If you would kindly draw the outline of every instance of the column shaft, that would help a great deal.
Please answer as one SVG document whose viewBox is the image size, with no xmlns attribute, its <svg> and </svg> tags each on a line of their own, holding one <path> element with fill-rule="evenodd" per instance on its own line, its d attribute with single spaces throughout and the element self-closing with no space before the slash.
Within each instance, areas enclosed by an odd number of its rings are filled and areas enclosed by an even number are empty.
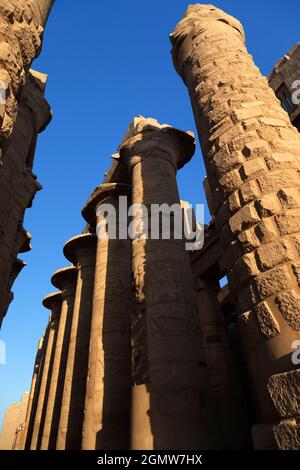
<svg viewBox="0 0 300 470">
<path fill-rule="evenodd" d="M 188 87 L 207 171 L 208 179 L 213 192 L 213 213 L 224 249 L 224 255 L 221 262 L 226 269 L 231 294 L 235 300 L 244 347 L 252 379 L 252 384 L 260 410 L 257 418 L 265 423 L 273 423 L 284 417 L 296 416 L 300 410 L 296 407 L 292 410 L 288 404 L 290 397 L 296 393 L 294 379 L 300 373 L 288 374 L 297 367 L 292 360 L 294 342 L 300 338 L 299 308 L 300 304 L 299 264 L 300 228 L 299 164 L 300 136 L 296 128 L 291 125 L 289 118 L 245 48 L 243 28 L 237 20 L 211 5 L 192 5 L 188 9 L 183 20 L 179 23 L 171 37 L 175 67 Z M 280 394 L 286 397 L 287 414 L 283 414 L 278 398 Z M 290 395 L 281 388 L 278 373 L 291 391 Z M 296 421 L 290 427 L 295 433 Z"/>
<path fill-rule="evenodd" d="M 131 307 L 131 242 L 128 238 L 119 240 L 117 232 L 117 239 L 103 238 L 98 239 L 96 259 L 93 305 L 88 376 L 82 449 L 129 449 L 130 423 L 131 358 L 130 335 Z M 95 190 L 83 212 L 84 214 L 89 209 L 93 211 L 92 219 L 97 217 L 97 223 L 105 221 L 105 215 L 101 210 L 102 204 L 109 204 L 115 209 L 117 217 L 116 224 L 117 231 L 120 226 L 118 207 L 118 195 L 127 193 L 127 185 L 105 184 Z M 127 234 L 127 214 L 125 214 L 125 228 Z"/>
<path fill-rule="evenodd" d="M 209 448 L 208 431 L 204 423 L 207 412 L 207 404 L 203 385 L 207 379 L 207 373 L 203 358 L 202 341 L 190 263 L 183 239 L 174 239 L 172 229 L 170 239 L 162 239 L 162 224 L 159 223 L 159 240 L 137 236 L 133 241 L 133 270 L 136 288 L 140 302 L 144 300 L 146 309 L 145 315 L 146 323 L 149 376 L 150 410 L 144 410 L 150 417 L 154 449 L 196 449 L 200 447 Z M 166 204 L 169 208 L 174 205 L 182 215 L 176 180 L 176 170 L 184 165 L 194 153 L 194 138 L 189 134 L 156 124 L 153 125 L 146 120 L 143 134 L 143 125 L 137 124 L 137 133 L 128 139 L 121 147 L 120 154 L 123 161 L 127 161 L 132 170 L 132 204 L 144 204 L 150 213 L 148 219 L 150 228 L 153 215 L 151 211 L 153 204 Z M 137 214 L 137 222 L 142 225 L 142 217 Z"/>
<path fill-rule="evenodd" d="M 67 258 L 73 261 L 77 266 L 78 273 L 69 346 L 60 417 L 56 446 L 57 450 L 80 450 L 82 437 L 82 427 L 86 387 L 91 318 L 94 280 L 96 237 L 90 234 L 85 234 L 74 238 L 68 241 L 64 248 L 64 252 Z"/>
<path fill-rule="evenodd" d="M 44 334 L 39 342 L 36 357 L 33 374 L 27 411 L 24 429 L 24 450 L 30 449 L 30 446 L 33 429 L 34 422 L 38 400 L 39 393 L 41 382 L 42 375 L 44 364 L 45 355 L 49 332 L 49 324 Z"/>
<path fill-rule="evenodd" d="M 41 450 L 55 450 L 57 434 L 65 375 L 71 327 L 74 302 L 74 295 L 76 279 L 76 268 L 72 267 L 68 267 L 60 270 L 55 273 L 52 278 L 52 283 L 57 287 L 61 289 L 62 295 L 62 303 L 55 349 L 53 365 L 50 384 L 42 441 Z"/>
<path fill-rule="evenodd" d="M 43 430 L 48 397 L 55 350 L 56 339 L 57 339 L 58 326 L 61 304 L 61 293 L 50 294 L 51 309 L 52 311 L 50 319 L 50 327 L 45 358 L 44 365 L 39 394 L 35 417 L 33 430 L 30 447 L 30 450 L 39 450 L 40 448 Z"/>
</svg>

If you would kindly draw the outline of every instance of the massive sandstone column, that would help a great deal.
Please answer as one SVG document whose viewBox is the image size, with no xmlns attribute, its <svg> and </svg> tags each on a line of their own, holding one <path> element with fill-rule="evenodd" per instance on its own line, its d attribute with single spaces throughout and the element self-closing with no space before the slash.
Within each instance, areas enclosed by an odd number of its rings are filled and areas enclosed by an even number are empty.
<svg viewBox="0 0 300 470">
<path fill-rule="evenodd" d="M 61 292 L 62 303 L 55 349 L 53 365 L 49 390 L 48 399 L 45 417 L 45 422 L 42 437 L 41 450 L 55 450 L 58 426 L 59 422 L 66 367 L 72 319 L 77 272 L 75 267 L 70 266 L 59 270 L 54 273 L 51 280 L 53 285 L 58 288 Z"/>
<path fill-rule="evenodd" d="M 91 319 L 94 278 L 96 243 L 97 239 L 95 235 L 87 233 L 76 236 L 67 241 L 64 248 L 64 254 L 77 268 L 78 273 L 69 346 L 68 353 L 61 409 L 56 446 L 57 450 L 80 450 L 82 437 L 82 428 L 86 386 Z"/>
<path fill-rule="evenodd" d="M 25 82 L 30 65 L 33 60 L 40 52 L 44 27 L 53 4 L 55 0 L 30 0 L 24 1 L 6 0 L 1 2 L 0 7 L 0 32 L 1 36 L 0 55 L 0 84 L 1 96 L 6 100 L 5 103 L 0 105 L 0 148 L 1 150 L 4 140 L 11 134 L 17 114 L 17 103 L 19 91 Z"/>
<path fill-rule="evenodd" d="M 210 444 L 207 438 L 208 430 L 204 421 L 207 405 L 204 391 L 207 375 L 203 357 L 201 334 L 189 257 L 182 239 L 178 240 L 173 237 L 171 229 L 171 239 L 162 239 L 161 224 L 159 224 L 159 239 L 145 239 L 140 233 L 133 241 L 132 246 L 133 272 L 135 283 L 137 302 L 145 306 L 137 314 L 143 317 L 138 334 L 142 334 L 147 345 L 141 345 L 141 349 L 147 350 L 147 365 L 140 364 L 144 357 L 135 357 L 134 372 L 135 385 L 140 388 L 144 388 L 143 401 L 147 406 L 145 394 L 150 393 L 148 398 L 150 409 L 144 409 L 144 416 L 137 416 L 142 410 L 135 410 L 141 404 L 133 402 L 133 413 L 136 424 L 140 427 L 141 419 L 153 436 L 145 435 L 141 440 L 137 434 L 137 430 L 132 430 L 132 447 L 152 445 L 154 449 L 187 449 L 208 448 Z M 149 211 L 152 204 L 177 205 L 181 214 L 180 202 L 176 180 L 176 172 L 190 160 L 194 152 L 195 144 L 193 135 L 165 126 L 160 126 L 156 120 L 139 117 L 134 119 L 120 148 L 120 161 L 130 167 L 132 178 L 132 204 L 144 204 Z M 137 224 L 141 226 L 147 220 L 139 210 L 135 215 Z M 147 219 L 150 226 L 154 213 Z M 139 393 L 134 393 L 133 397 L 139 399 Z M 162 212 L 168 212 L 167 206 Z M 139 375 L 138 370 L 145 371 Z"/>
<path fill-rule="evenodd" d="M 259 407 L 258 420 L 266 424 L 277 423 L 282 419 L 281 423 L 274 426 L 273 433 L 279 448 L 300 448 L 300 439 L 295 417 L 299 415 L 299 373 L 292 361 L 293 343 L 300 338 L 300 191 L 300 135 L 290 122 L 289 118 L 246 50 L 243 28 L 237 20 L 210 5 L 191 5 L 171 36 L 174 65 L 189 91 L 206 167 L 208 179 L 213 195 L 213 213 L 224 249 L 222 264 L 226 266 L 231 294 L 234 298 L 253 385 Z"/>
<path fill-rule="evenodd" d="M 97 225 L 98 236 L 100 225 L 106 224 L 106 214 L 103 204 L 110 204 L 116 213 L 116 239 L 99 237 L 97 247 L 91 333 L 88 375 L 82 449 L 128 449 L 130 444 L 130 406 L 131 384 L 131 342 L 130 333 L 132 301 L 131 276 L 131 241 L 127 236 L 127 206 L 122 214 L 119 211 L 119 196 L 127 196 L 129 187 L 125 184 L 107 183 L 96 188 L 83 210 L 83 217 L 93 226 Z M 125 232 L 125 240 L 119 237 L 119 228 Z"/>
<path fill-rule="evenodd" d="M 13 296 L 11 289 L 12 285 L 22 266 L 17 258 L 17 254 L 30 250 L 30 234 L 23 229 L 24 210 L 31 206 L 36 192 L 42 188 L 32 171 L 35 149 L 38 133 L 43 131 L 51 120 L 51 109 L 44 96 L 47 79 L 47 75 L 31 70 L 28 76 L 26 84 L 22 91 L 18 105 L 18 115 L 12 135 L 7 140 L 3 149 L 5 157 L 0 169 L 0 204 L 1 208 L 0 215 L 0 325 Z"/>
<path fill-rule="evenodd" d="M 45 415 L 47 403 L 54 356 L 55 347 L 58 329 L 58 325 L 61 308 L 61 292 L 55 292 L 57 293 L 50 294 L 43 299 L 43 303 L 44 307 L 51 310 L 49 333 L 45 355 L 43 371 L 39 391 L 38 399 L 30 445 L 30 450 L 38 450 L 40 447 Z"/>
<path fill-rule="evenodd" d="M 39 392 L 40 379 L 42 374 L 43 362 L 45 353 L 47 336 L 46 332 L 39 341 L 34 366 L 31 384 L 29 396 L 28 404 L 24 426 L 22 440 L 20 443 L 20 450 L 25 448 L 27 437 L 31 440 L 32 427 L 34 419 L 37 402 L 37 399 Z"/>
</svg>

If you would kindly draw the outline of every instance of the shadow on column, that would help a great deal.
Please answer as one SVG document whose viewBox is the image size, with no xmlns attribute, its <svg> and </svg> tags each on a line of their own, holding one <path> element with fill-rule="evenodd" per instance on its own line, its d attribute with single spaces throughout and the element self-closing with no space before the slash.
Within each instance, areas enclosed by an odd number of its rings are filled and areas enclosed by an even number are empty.
<svg viewBox="0 0 300 470">
<path fill-rule="evenodd" d="M 129 253 L 129 264 L 122 260 L 125 252 L 131 251 L 131 241 L 125 240 L 109 240 L 107 261 L 103 321 L 103 329 L 102 340 L 104 355 L 104 384 L 102 418 L 102 426 L 96 437 L 96 450 L 125 450 L 130 449 L 130 420 L 131 398 L 130 330 L 131 308 L 131 257 Z"/>
</svg>

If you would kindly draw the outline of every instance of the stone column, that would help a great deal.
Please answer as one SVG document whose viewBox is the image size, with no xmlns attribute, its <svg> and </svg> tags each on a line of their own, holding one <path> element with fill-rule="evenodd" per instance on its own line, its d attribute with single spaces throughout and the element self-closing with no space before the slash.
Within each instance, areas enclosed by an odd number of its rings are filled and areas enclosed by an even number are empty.
<svg viewBox="0 0 300 470">
<path fill-rule="evenodd" d="M 55 450 L 58 426 L 59 422 L 66 367 L 70 337 L 74 300 L 77 272 L 75 267 L 70 266 L 56 271 L 52 277 L 51 281 L 54 286 L 61 290 L 62 303 L 57 336 L 52 372 L 47 405 L 45 417 L 45 421 L 41 446 L 41 450 Z"/>
<path fill-rule="evenodd" d="M 266 424 L 274 423 L 281 418 L 290 419 L 286 423 L 292 434 L 296 433 L 296 420 L 292 417 L 299 416 L 299 409 L 292 400 L 292 396 L 297 394 L 295 377 L 299 377 L 299 372 L 290 372 L 298 366 L 292 362 L 293 344 L 300 336 L 300 290 L 299 286 L 300 274 L 300 184 L 299 167 L 300 135 L 290 122 L 289 117 L 253 62 L 252 57 L 247 53 L 243 28 L 237 20 L 211 5 L 191 5 L 171 36 L 174 65 L 188 88 L 204 157 L 209 183 L 214 195 L 212 209 L 224 251 L 223 263 L 226 267 L 230 291 L 235 300 L 246 355 L 259 410 L 257 419 Z M 283 383 L 287 385 L 287 389 L 280 388 Z M 281 395 L 284 406 L 277 398 Z"/>
<path fill-rule="evenodd" d="M 51 119 L 51 109 L 44 97 L 47 75 L 31 70 L 24 88 L 18 102 L 18 117 L 14 126 L 14 131 L 2 149 L 4 154 L 0 175 L 0 204 L 1 208 L 0 217 L 0 263 L 1 267 L 0 276 L 0 327 L 2 319 L 5 315 L 13 295 L 11 288 L 21 266 L 16 260 L 18 253 L 30 250 L 30 234 L 23 229 L 23 222 L 25 209 L 31 207 L 35 194 L 42 188 L 32 170 L 35 150 L 38 134 L 46 128 Z M 1 79 L 1 63 L 0 65 L 0 81 Z"/>
<path fill-rule="evenodd" d="M 53 274 L 51 281 L 54 286 L 61 290 L 62 294 L 62 303 L 57 336 L 53 360 L 53 366 L 50 380 L 48 400 L 46 404 L 44 425 L 41 439 L 41 450 L 53 450 L 55 447 L 62 395 L 66 366 L 70 336 L 74 298 L 74 294 L 76 279 L 76 268 L 70 267 L 60 269 Z"/>
<path fill-rule="evenodd" d="M 0 112 L 0 149 L 4 140 L 11 134 L 15 121 L 17 113 L 17 103 L 19 94 L 24 83 L 31 63 L 35 57 L 37 57 L 41 49 L 42 41 L 42 36 L 47 19 L 52 7 L 54 0 L 30 0 L 17 5 L 15 1 L 6 0 L 5 2 L 1 2 L 0 9 L 0 31 L 2 40 L 0 50 L 0 59 L 1 63 L 0 72 L 0 79 L 5 90 L 7 99 L 4 106 L 1 103 Z"/>
<path fill-rule="evenodd" d="M 45 355 L 43 371 L 40 388 L 33 429 L 30 445 L 30 450 L 39 450 L 40 446 L 44 423 L 45 413 L 47 403 L 54 356 L 55 347 L 58 329 L 58 325 L 61 308 L 61 292 L 55 292 L 57 293 L 50 294 L 43 299 L 43 306 L 46 308 L 51 310 L 49 335 Z"/>
<path fill-rule="evenodd" d="M 243 449 L 250 445 L 250 433 L 247 427 L 247 422 L 245 414 L 246 406 L 233 361 L 228 341 L 225 321 L 222 315 L 218 301 L 217 292 L 219 288 L 219 283 L 212 279 L 198 278 L 196 284 L 198 309 L 200 313 L 200 322 L 203 339 L 204 354 L 208 370 L 209 381 L 212 393 L 213 412 L 216 417 L 216 435 L 221 439 L 220 446 L 224 449 Z"/>
<path fill-rule="evenodd" d="M 154 449 L 188 449 L 209 448 L 208 434 L 205 422 L 206 408 L 207 403 L 204 391 L 207 374 L 203 356 L 201 333 L 190 262 L 183 239 L 174 239 L 172 229 L 170 239 L 162 239 L 162 225 L 158 223 L 159 239 L 146 239 L 139 235 L 133 240 L 133 270 L 138 302 L 144 303 L 144 315 L 146 326 L 146 349 L 148 357 L 148 371 L 136 379 L 144 383 L 150 392 L 150 411 L 145 410 L 144 420 L 147 421 L 149 412 Z M 194 152 L 195 144 L 193 135 L 165 126 L 160 126 L 156 120 L 139 117 L 132 122 L 120 150 L 120 160 L 131 168 L 132 178 L 132 204 L 144 204 L 148 211 L 148 222 L 149 228 L 158 211 L 150 213 L 151 205 L 165 203 L 165 207 L 161 210 L 164 214 L 164 220 L 168 220 L 168 208 L 176 204 L 177 211 L 182 214 L 176 180 L 176 172 L 190 160 Z M 141 226 L 147 222 L 147 218 L 140 213 L 136 217 L 137 225 Z"/>
<path fill-rule="evenodd" d="M 43 365 L 43 361 L 46 345 L 46 332 L 39 341 L 34 366 L 29 396 L 28 405 L 24 426 L 22 441 L 20 444 L 20 449 L 26 450 L 25 449 L 27 437 L 32 431 L 32 424 L 30 427 L 30 423 L 33 423 L 33 418 L 35 415 L 36 406 L 37 402 L 37 398 L 39 390 L 39 378 L 41 375 Z"/>
<path fill-rule="evenodd" d="M 97 232 L 99 236 L 100 225 L 107 222 L 104 206 L 108 204 L 115 209 L 116 217 L 116 238 L 106 237 L 99 237 L 97 247 L 90 348 L 88 377 L 86 397 L 82 449 L 114 450 L 129 449 L 130 433 L 131 358 L 130 329 L 132 301 L 131 278 L 131 241 L 128 237 L 127 212 L 126 197 L 130 188 L 126 185 L 114 183 L 103 184 L 96 188 L 83 210 L 83 216 L 92 225 L 97 225 Z M 124 213 L 119 212 L 119 196 L 123 196 L 125 204 Z M 124 232 L 124 240 L 119 233 L 119 230 Z"/>
<path fill-rule="evenodd" d="M 78 272 L 72 322 L 66 369 L 61 409 L 56 446 L 57 450 L 80 450 L 81 446 L 83 417 L 86 386 L 91 318 L 93 293 L 95 262 L 96 243 L 97 239 L 95 235 L 86 233 L 73 237 L 65 244 L 64 251 L 65 256 L 76 266 Z"/>
</svg>

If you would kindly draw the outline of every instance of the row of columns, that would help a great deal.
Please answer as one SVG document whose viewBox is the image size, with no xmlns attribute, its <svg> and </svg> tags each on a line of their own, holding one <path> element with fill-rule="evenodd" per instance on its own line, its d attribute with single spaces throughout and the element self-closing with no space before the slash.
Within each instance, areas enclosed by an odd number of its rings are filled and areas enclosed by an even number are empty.
<svg viewBox="0 0 300 470">
<path fill-rule="evenodd" d="M 160 226 L 158 240 L 147 238 L 139 230 L 132 241 L 97 237 L 95 233 L 108 218 L 102 205 L 109 204 L 118 210 L 119 195 L 128 195 L 128 188 L 120 183 L 108 183 L 97 187 L 82 212 L 91 230 L 68 241 L 63 252 L 73 266 L 55 274 L 52 281 L 60 291 L 47 297 L 43 304 L 52 311 L 45 338 L 45 350 L 41 370 L 33 384 L 36 389 L 27 431 L 26 448 L 87 449 L 157 449 L 240 448 L 244 446 L 246 425 L 240 419 L 234 377 L 234 369 L 212 279 L 199 279 L 195 289 L 189 258 L 182 240 L 163 240 Z M 298 394 L 299 370 L 292 361 L 293 341 L 299 339 L 299 227 L 298 166 L 299 136 L 245 50 L 243 29 L 238 21 L 210 5 L 191 5 L 171 36 L 174 64 L 189 90 L 212 194 L 212 211 L 224 251 L 221 262 L 228 276 L 230 290 L 234 299 L 256 408 L 256 418 L 261 424 L 252 429 L 256 448 L 299 448 L 298 415 Z M 175 173 L 191 159 L 194 152 L 194 136 L 139 116 L 132 122 L 119 149 L 119 164 L 129 169 L 131 180 L 130 202 L 148 208 L 154 204 L 180 204 Z M 74 272 L 70 319 L 63 308 L 66 272 Z M 135 225 L 142 227 L 145 221 L 144 214 L 134 214 Z"/>
<path fill-rule="evenodd" d="M 121 146 L 119 164 L 129 168 L 132 178 L 132 187 L 119 183 L 105 183 L 96 188 L 83 209 L 83 216 L 88 223 L 89 231 L 72 238 L 65 244 L 64 255 L 73 264 L 54 273 L 51 283 L 60 290 L 46 297 L 42 304 L 51 310 L 43 361 L 43 367 L 38 376 L 39 387 L 33 382 L 34 405 L 31 410 L 25 449 L 189 449 L 216 447 L 217 438 L 210 417 L 212 408 L 206 352 L 203 342 L 205 330 L 198 307 L 189 257 L 182 240 L 163 240 L 160 225 L 158 241 L 143 237 L 141 232 L 132 240 L 127 236 L 123 239 L 117 234 L 126 232 L 130 224 L 140 225 L 144 222 L 139 212 L 130 219 L 119 212 L 120 195 L 133 204 L 144 204 L 149 210 L 152 204 L 180 204 L 175 172 L 191 159 L 195 148 L 193 135 L 159 124 L 155 120 L 138 117 L 132 122 Z M 115 208 L 117 238 L 96 236 L 107 223 L 107 206 Z"/>
</svg>

